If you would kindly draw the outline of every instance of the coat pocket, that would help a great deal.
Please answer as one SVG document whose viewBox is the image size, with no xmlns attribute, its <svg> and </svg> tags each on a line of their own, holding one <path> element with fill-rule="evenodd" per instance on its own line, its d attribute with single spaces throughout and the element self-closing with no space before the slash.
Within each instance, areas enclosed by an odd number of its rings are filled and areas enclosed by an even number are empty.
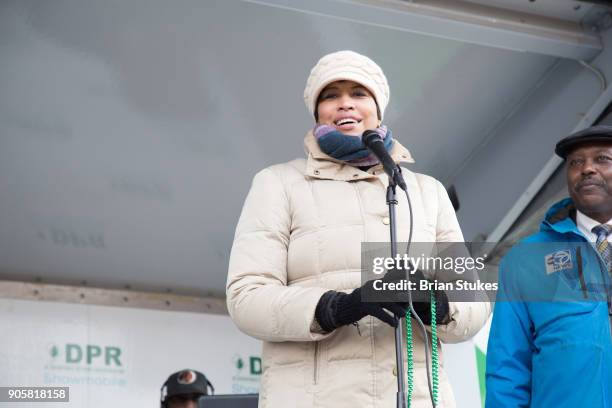
<svg viewBox="0 0 612 408">
<path fill-rule="evenodd" d="M 581 343 L 571 343 L 545 346 L 533 358 L 532 381 L 532 408 L 545 408 L 549 407 L 562 408 L 572 408 L 579 407 L 600 408 L 609 407 L 605 397 L 610 378 L 606 372 L 605 354 L 603 348 L 599 345 L 587 342 Z"/>
<path fill-rule="evenodd" d="M 373 347 L 371 334 L 372 332 L 372 320 L 369 316 L 358 321 L 359 327 L 352 325 L 344 326 L 337 329 L 333 335 L 320 343 L 325 349 L 326 361 L 331 362 L 345 360 L 350 360 L 369 359 L 373 358 Z"/>
<path fill-rule="evenodd" d="M 262 358 L 264 367 L 288 365 L 303 363 L 307 360 L 310 342 L 286 342 L 263 342 Z"/>
</svg>

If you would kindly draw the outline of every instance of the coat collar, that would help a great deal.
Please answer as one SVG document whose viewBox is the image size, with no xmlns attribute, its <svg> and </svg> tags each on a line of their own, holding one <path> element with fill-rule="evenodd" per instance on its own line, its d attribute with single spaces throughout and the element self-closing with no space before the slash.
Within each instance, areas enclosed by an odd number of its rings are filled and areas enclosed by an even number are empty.
<svg viewBox="0 0 612 408">
<path fill-rule="evenodd" d="M 544 220 L 541 224 L 541 231 L 553 230 L 559 233 L 576 233 L 582 236 L 577 227 L 576 220 L 576 210 L 573 201 L 569 198 L 565 198 L 552 206 L 547 212 Z"/>
<path fill-rule="evenodd" d="M 311 129 L 306 135 L 304 139 L 304 146 L 307 157 L 306 170 L 306 175 L 316 178 L 344 181 L 376 178 L 384 172 L 381 163 L 372 167 L 366 172 L 334 158 L 328 155 L 321 150 Z M 405 162 L 408 163 L 415 163 L 409 151 L 395 139 L 390 154 L 393 160 L 397 163 Z"/>
</svg>

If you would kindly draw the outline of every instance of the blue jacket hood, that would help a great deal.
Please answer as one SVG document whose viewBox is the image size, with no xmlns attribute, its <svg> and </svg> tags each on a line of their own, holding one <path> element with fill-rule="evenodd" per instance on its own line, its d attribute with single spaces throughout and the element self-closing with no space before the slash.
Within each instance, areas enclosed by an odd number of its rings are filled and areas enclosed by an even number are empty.
<svg viewBox="0 0 612 408">
<path fill-rule="evenodd" d="M 579 233 L 575 221 L 575 217 L 576 209 L 572 199 L 568 197 L 556 203 L 550 207 L 540 225 L 540 232 L 548 232 L 567 233 L 572 232 Z"/>
</svg>

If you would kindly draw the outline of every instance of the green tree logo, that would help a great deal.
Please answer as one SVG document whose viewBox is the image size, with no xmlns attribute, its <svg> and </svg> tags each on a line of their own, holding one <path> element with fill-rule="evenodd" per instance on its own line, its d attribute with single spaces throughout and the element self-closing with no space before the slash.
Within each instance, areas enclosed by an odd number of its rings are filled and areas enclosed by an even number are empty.
<svg viewBox="0 0 612 408">
<path fill-rule="evenodd" d="M 242 358 L 238 357 L 236 361 L 236 368 L 241 371 L 244 366 L 244 360 L 243 362 Z"/>
<path fill-rule="evenodd" d="M 49 352 L 51 357 L 54 359 L 59 356 L 59 350 L 57 346 L 55 345 L 51 345 L 49 348 Z"/>
</svg>

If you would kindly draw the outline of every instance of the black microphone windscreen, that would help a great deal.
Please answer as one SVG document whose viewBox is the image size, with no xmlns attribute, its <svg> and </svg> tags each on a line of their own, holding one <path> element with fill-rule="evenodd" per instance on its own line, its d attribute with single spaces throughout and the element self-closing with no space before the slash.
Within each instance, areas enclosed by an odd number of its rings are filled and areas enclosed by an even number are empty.
<svg viewBox="0 0 612 408">
<path fill-rule="evenodd" d="M 382 139 L 378 133 L 376 131 L 372 130 L 367 130 L 363 132 L 362 137 L 362 142 L 366 147 L 370 146 L 373 142 L 377 141 L 376 138 L 379 141 L 382 141 Z"/>
</svg>

